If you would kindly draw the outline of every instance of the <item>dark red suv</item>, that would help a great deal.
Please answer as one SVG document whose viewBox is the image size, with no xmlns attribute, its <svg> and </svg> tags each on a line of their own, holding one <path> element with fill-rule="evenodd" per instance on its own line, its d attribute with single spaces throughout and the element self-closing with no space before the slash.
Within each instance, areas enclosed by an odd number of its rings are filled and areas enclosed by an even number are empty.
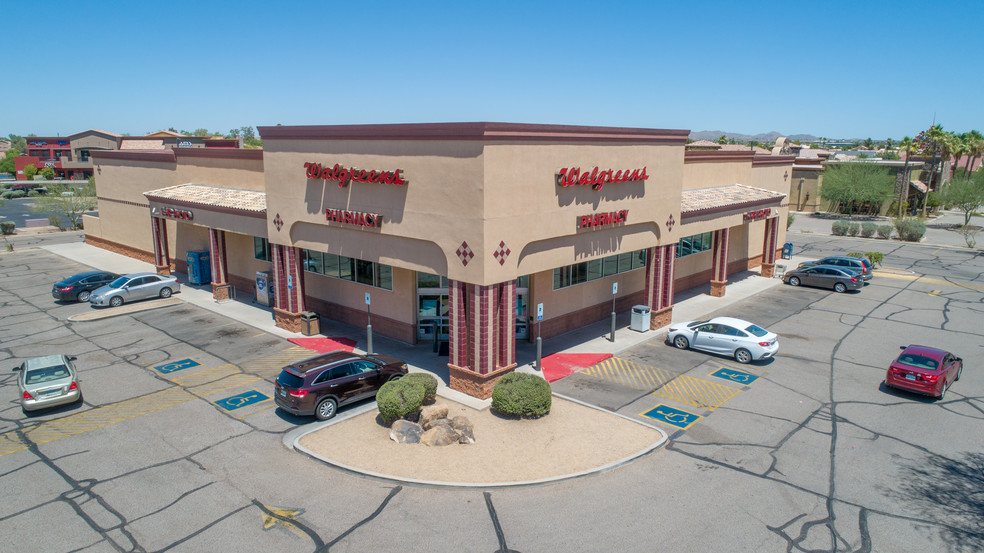
<svg viewBox="0 0 984 553">
<path fill-rule="evenodd" d="M 343 351 L 336 351 L 305 359 L 284 367 L 275 384 L 274 397 L 278 406 L 295 415 L 315 415 L 318 420 L 325 420 L 334 417 L 338 407 L 374 396 L 385 382 L 399 378 L 407 374 L 407 365 L 401 360 L 387 355 L 360 355 Z"/>
</svg>

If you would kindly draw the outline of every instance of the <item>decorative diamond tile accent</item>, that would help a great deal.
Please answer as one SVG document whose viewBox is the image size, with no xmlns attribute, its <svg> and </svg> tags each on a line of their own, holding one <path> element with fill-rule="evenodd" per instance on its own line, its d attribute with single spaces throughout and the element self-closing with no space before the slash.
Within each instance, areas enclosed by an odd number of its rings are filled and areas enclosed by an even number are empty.
<svg viewBox="0 0 984 553">
<path fill-rule="evenodd" d="M 493 257 L 498 260 L 500 266 L 505 264 L 506 258 L 510 255 L 511 251 L 506 245 L 504 241 L 500 241 L 498 249 L 493 253 Z"/>
<path fill-rule="evenodd" d="M 666 226 L 668 231 L 672 231 L 672 229 L 675 224 L 675 220 L 672 214 L 671 214 L 666 222 Z"/>
<path fill-rule="evenodd" d="M 273 222 L 278 232 L 279 232 L 284 224 L 284 222 L 278 213 L 275 217 L 274 221 Z"/>
<path fill-rule="evenodd" d="M 464 266 L 466 267 L 470 260 L 474 257 L 474 253 L 468 245 L 466 241 L 463 241 L 461 245 L 456 251 L 456 254 Z"/>
</svg>

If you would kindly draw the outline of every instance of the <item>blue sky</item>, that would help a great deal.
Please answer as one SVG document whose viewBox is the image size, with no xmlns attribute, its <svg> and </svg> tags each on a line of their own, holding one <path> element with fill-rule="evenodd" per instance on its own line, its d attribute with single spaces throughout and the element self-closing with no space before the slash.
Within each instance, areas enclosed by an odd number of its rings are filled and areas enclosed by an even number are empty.
<svg viewBox="0 0 984 553">
<path fill-rule="evenodd" d="M 423 2 L 234 2 L 177 0 L 170 2 L 12 2 L 3 7 L 0 18 L 18 33 L 6 41 L 9 72 L 1 89 L 0 134 L 66 135 L 92 128 L 137 135 L 168 127 L 222 131 L 241 126 L 486 121 L 714 130 L 752 134 L 772 131 L 840 138 L 898 138 L 915 135 L 935 120 L 950 131 L 984 130 L 984 65 L 982 61 L 984 2 L 766 2 L 552 2 Z M 27 20 L 36 36 L 25 34 Z"/>
</svg>

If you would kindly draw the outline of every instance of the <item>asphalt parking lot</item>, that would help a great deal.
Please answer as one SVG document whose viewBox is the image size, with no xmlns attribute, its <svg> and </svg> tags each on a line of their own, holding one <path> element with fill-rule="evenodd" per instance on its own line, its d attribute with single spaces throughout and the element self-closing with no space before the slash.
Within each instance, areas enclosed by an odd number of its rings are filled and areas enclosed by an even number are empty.
<svg viewBox="0 0 984 553">
<path fill-rule="evenodd" d="M 312 421 L 286 416 L 256 394 L 269 396 L 279 366 L 308 352 L 280 338 L 185 303 L 92 321 L 69 322 L 69 316 L 91 310 L 87 305 L 54 303 L 49 293 L 53 280 L 85 268 L 42 250 L 26 249 L 0 256 L 0 531 L 11 550 L 34 551 L 320 551 L 415 550 L 454 551 L 978 551 L 984 548 L 984 512 L 980 508 L 984 454 L 978 438 L 984 413 L 984 375 L 980 371 L 984 261 L 973 252 L 884 242 L 886 268 L 861 293 L 835 294 L 825 290 L 780 286 L 730 307 L 725 314 L 753 321 L 780 334 L 780 354 L 773 362 L 741 366 L 727 358 L 673 348 L 658 338 L 619 353 L 608 367 L 595 367 L 554 384 L 554 389 L 664 428 L 674 439 L 666 448 L 616 471 L 547 486 L 489 492 L 396 486 L 331 469 L 282 447 L 282 433 Z M 26 417 L 20 412 L 12 368 L 22 359 L 54 350 L 78 355 L 85 404 Z M 964 376 L 941 402 L 883 388 L 886 364 L 910 341 L 949 349 L 965 358 Z M 797 249 L 821 255 L 858 248 L 849 239 L 797 236 Z M 642 415 L 660 406 L 700 416 L 683 427 Z M 714 374 L 754 375 L 740 383 Z"/>
</svg>

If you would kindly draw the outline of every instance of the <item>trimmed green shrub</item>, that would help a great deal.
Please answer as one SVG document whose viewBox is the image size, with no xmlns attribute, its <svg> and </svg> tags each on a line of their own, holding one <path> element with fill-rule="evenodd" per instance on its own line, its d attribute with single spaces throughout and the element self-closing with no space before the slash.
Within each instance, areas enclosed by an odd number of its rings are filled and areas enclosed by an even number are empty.
<svg viewBox="0 0 984 553">
<path fill-rule="evenodd" d="M 849 226 L 849 222 L 839 220 L 832 223 L 832 234 L 836 236 L 843 236 L 847 234 Z"/>
<path fill-rule="evenodd" d="M 376 399 L 380 416 L 384 423 L 388 426 L 398 419 L 415 419 L 423 403 L 425 392 L 424 387 L 412 380 L 408 380 L 404 377 L 398 380 L 385 383 L 377 392 Z"/>
<path fill-rule="evenodd" d="M 11 199 L 15 199 L 22 198 L 26 196 L 26 192 L 23 190 L 14 190 L 9 192 L 10 193 L 10 197 Z"/>
<path fill-rule="evenodd" d="M 877 228 L 876 224 L 872 222 L 865 222 L 861 224 L 860 235 L 863 237 L 868 238 L 872 237 L 875 233 Z"/>
<path fill-rule="evenodd" d="M 902 232 L 899 233 L 899 238 L 905 241 L 916 242 L 921 240 L 926 231 L 926 225 L 919 221 L 913 220 L 909 220 L 904 227 Z"/>
<path fill-rule="evenodd" d="M 5 199 L 11 199 L 11 197 L 13 193 L 14 192 L 10 190 L 6 190 L 0 194 L 0 198 Z"/>
<path fill-rule="evenodd" d="M 9 235 L 13 234 L 16 226 L 15 222 L 11 221 L 4 221 L 0 223 L 0 232 L 5 235 Z"/>
<path fill-rule="evenodd" d="M 541 377 L 525 373 L 519 373 L 513 372 L 502 377 L 495 385 L 492 392 L 492 409 L 503 415 L 527 418 L 538 418 L 549 413 L 552 397 L 549 383 Z"/>
<path fill-rule="evenodd" d="M 847 234 L 850 236 L 856 236 L 860 233 L 861 225 L 855 222 L 851 222 L 848 226 Z"/>
<path fill-rule="evenodd" d="M 36 197 L 41 195 L 41 193 L 37 190 L 31 189 L 33 190 L 28 191 L 27 193 L 27 197 Z"/>
<path fill-rule="evenodd" d="M 873 267 L 880 265 L 883 260 L 884 256 L 883 252 L 865 252 L 865 256 L 869 261 Z"/>
<path fill-rule="evenodd" d="M 438 382 L 435 376 L 428 373 L 420 372 L 415 373 L 410 373 L 401 378 L 403 380 L 407 380 L 418 384 L 424 388 L 425 394 L 423 401 L 424 404 L 432 404 L 436 399 L 436 393 L 438 386 Z"/>
<path fill-rule="evenodd" d="M 876 231 L 879 238 L 884 239 L 888 239 L 892 236 L 893 229 L 892 225 L 878 225 Z"/>
</svg>

